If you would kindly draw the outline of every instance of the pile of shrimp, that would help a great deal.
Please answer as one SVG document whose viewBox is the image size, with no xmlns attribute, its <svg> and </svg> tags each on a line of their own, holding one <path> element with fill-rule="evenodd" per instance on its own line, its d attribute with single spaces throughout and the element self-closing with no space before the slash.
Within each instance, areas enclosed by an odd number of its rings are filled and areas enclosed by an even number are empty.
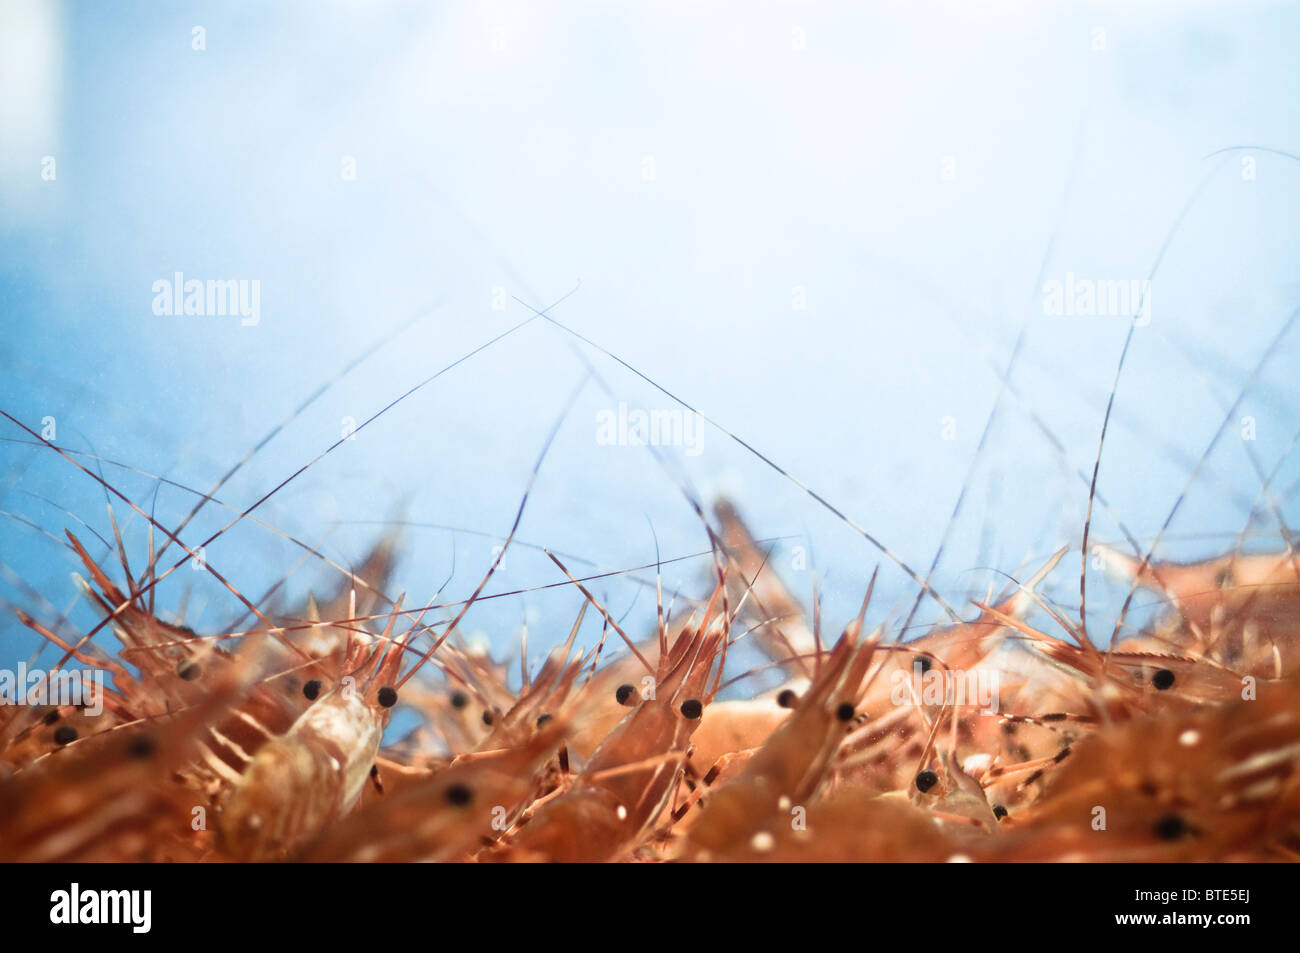
<svg viewBox="0 0 1300 953">
<path fill-rule="evenodd" d="M 516 535 L 535 478 L 561 422 L 547 437 L 507 536 L 468 600 L 410 605 L 387 594 L 398 547 L 386 536 L 353 572 L 251 514 L 348 438 L 342 437 L 242 511 L 216 497 L 242 465 L 294 418 L 281 422 L 199 500 L 179 524 L 166 526 L 78 457 L 6 412 L 1 416 L 104 488 L 113 532 L 98 560 L 72 531 L 64 542 L 79 565 L 78 585 L 101 619 L 86 630 L 17 608 L 18 616 L 57 655 L 46 678 L 79 668 L 103 682 L 102 705 L 0 704 L 0 861 L 441 861 L 445 862 L 808 861 L 1259 861 L 1300 859 L 1300 558 L 1263 468 L 1256 466 L 1280 532 L 1247 551 L 1245 533 L 1212 559 L 1179 564 L 1154 557 L 1188 487 L 1149 546 L 1138 542 L 1098 491 L 1098 466 L 1134 324 L 1124 342 L 1090 478 L 1038 418 L 1055 451 L 1088 488 L 1075 608 L 1045 594 L 1069 547 L 968 606 L 952 607 L 930 583 L 943 546 L 924 577 L 817 492 L 710 417 L 699 416 L 847 527 L 920 587 L 909 613 L 867 625 L 877 575 L 863 580 L 861 608 L 837 630 L 824 632 L 816 586 L 807 607 L 779 576 L 766 546 L 726 500 L 707 508 L 683 481 L 677 484 L 709 537 L 710 574 L 688 598 L 665 600 L 660 581 L 653 630 L 628 633 L 589 585 L 546 551 L 581 605 L 575 619 L 546 619 L 560 644 L 537 666 L 490 654 L 462 631 Z M 205 547 L 246 518 L 275 531 L 344 574 L 337 590 L 274 611 L 242 594 L 204 555 Z M 241 604 L 243 616 L 222 631 L 200 633 L 157 612 L 159 586 L 193 560 Z M 433 374 L 360 424 L 358 431 L 456 365 L 538 318 L 621 366 L 695 414 L 693 406 L 550 314 L 552 304 Z M 1129 589 L 1108 636 L 1086 596 L 1089 559 L 1097 559 Z M 148 559 L 134 568 L 112 507 L 123 504 L 149 525 Z M 181 541 L 185 529 L 208 502 L 236 513 L 225 526 L 195 546 Z M 1090 542 L 1094 503 L 1124 534 L 1124 550 Z M 912 626 L 924 598 L 945 611 L 940 623 Z M 1291 313 L 1241 393 L 1300 319 Z M 1189 478 L 1188 488 L 1235 415 L 1239 396 Z M 1149 619 L 1130 612 L 1140 590 L 1159 606 Z M 611 398 L 616 393 L 589 361 L 581 387 L 594 378 Z"/>
<path fill-rule="evenodd" d="M 865 622 L 875 578 L 865 585 L 861 611 L 835 636 L 824 638 L 819 611 L 806 612 L 733 507 L 723 501 L 708 522 L 714 558 L 708 591 L 686 611 L 666 607 L 659 587 L 656 632 L 627 634 L 585 584 L 551 556 L 584 600 L 566 640 L 514 685 L 511 665 L 459 636 L 472 597 L 450 619 L 382 596 L 395 556 L 387 538 L 337 592 L 271 617 L 251 606 L 247 631 L 204 635 L 153 614 L 160 551 L 137 576 L 118 537 L 116 566 L 97 564 L 75 534 L 66 534 L 85 571 L 80 583 L 117 639 L 115 652 L 19 613 L 51 646 L 112 682 L 97 718 L 77 706 L 0 708 L 0 859 L 42 861 L 991 861 L 1280 860 L 1300 857 L 1300 563 L 1288 545 L 1273 554 L 1232 553 L 1187 566 L 1108 552 L 1109 564 L 1131 587 L 1157 593 L 1165 609 L 1135 634 L 1100 649 L 1081 624 L 1038 593 L 1064 550 L 999 597 L 973 603 L 974 619 L 933 626 L 909 642 Z M 728 665 L 728 650 L 743 637 L 758 645 L 781 683 L 750 698 L 723 698 L 724 691 L 754 674 Z M 386 745 L 384 733 L 395 710 L 414 714 L 416 727 Z M 996 704 L 952 690 L 958 680 L 998 686 Z M 602 635 L 589 649 L 574 644 L 589 610 Z M 1026 620 L 1049 615 L 1058 630 Z"/>
</svg>

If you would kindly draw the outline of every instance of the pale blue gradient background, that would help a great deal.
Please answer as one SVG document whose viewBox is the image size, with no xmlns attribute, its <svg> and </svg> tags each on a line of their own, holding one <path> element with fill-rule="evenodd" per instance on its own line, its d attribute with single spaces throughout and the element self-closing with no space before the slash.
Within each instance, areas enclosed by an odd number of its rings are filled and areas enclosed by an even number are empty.
<svg viewBox="0 0 1300 953">
<path fill-rule="evenodd" d="M 1257 179 L 1243 181 L 1239 155 L 1206 160 L 1211 151 L 1246 144 L 1300 151 L 1300 12 L 1294 4 L 771 4 L 41 4 L 10 0 L 0 18 L 5 55 L 0 133 L 0 406 L 32 426 L 55 415 L 60 442 L 204 489 L 317 386 L 412 316 L 437 305 L 288 426 L 220 495 L 243 508 L 337 438 L 343 416 L 364 419 L 416 382 L 528 315 L 517 303 L 493 310 L 494 286 L 541 306 L 582 285 L 555 313 L 784 464 L 924 573 L 972 460 L 1018 330 L 1028 321 L 1015 386 L 1089 471 L 1126 324 L 1120 319 L 1045 319 L 1036 292 L 1047 252 L 1046 277 L 1144 278 L 1189 196 L 1221 164 L 1171 244 L 1154 284 L 1152 325 L 1138 330 L 1119 392 L 1100 485 L 1134 533 L 1152 537 L 1265 346 L 1300 299 L 1300 163 L 1257 152 Z M 361 559 L 378 528 L 356 522 L 403 518 L 504 534 L 543 438 L 584 369 L 569 338 L 538 320 L 417 393 L 297 479 L 257 514 L 346 562 Z M 653 522 L 666 558 L 708 547 L 675 482 L 645 450 L 597 446 L 594 415 L 613 402 L 592 382 L 567 420 L 538 480 L 519 537 L 614 568 L 654 561 Z M 1080 539 L 1087 494 L 1016 403 L 1005 399 L 935 582 L 954 603 Z M 699 457 L 669 456 L 704 498 L 729 493 L 761 535 L 802 535 L 823 575 L 828 625 L 842 625 L 878 561 L 883 564 L 876 618 L 911 601 L 906 577 L 831 515 L 711 428 Z M 77 522 L 35 493 L 109 533 L 102 491 L 47 448 L 0 444 L 0 507 L 57 535 Z M 1259 485 L 1233 424 L 1174 522 L 1168 555 L 1208 555 L 1240 528 Z M 8 516 L 0 524 L 0 596 L 51 619 L 73 602 L 71 553 Z M 260 279 L 263 319 L 153 317 L 151 283 L 180 269 L 189 277 Z M 1297 427 L 1297 334 L 1289 335 L 1245 401 L 1265 470 L 1286 452 Z M 581 596 L 561 588 L 482 605 L 466 624 L 509 649 L 527 612 L 534 646 L 566 632 Z M 208 550 L 210 562 L 252 596 L 299 562 L 295 547 L 255 526 L 241 526 Z M 423 603 L 449 573 L 451 534 L 412 528 L 394 590 Z M 189 622 L 208 632 L 240 613 L 231 597 L 185 569 L 159 587 L 164 611 L 189 598 Z M 449 599 L 468 596 L 491 560 L 491 540 L 459 535 Z M 491 591 L 555 582 L 559 573 L 539 552 L 518 550 Z M 606 381 L 633 406 L 667 408 L 667 400 L 604 358 L 591 356 Z M 28 654 L 37 643 L 5 610 L 3 658 Z M 104 475 L 147 509 L 154 484 L 109 466 Z M 1077 608 L 1077 554 L 1065 562 L 1048 591 Z M 665 583 L 703 592 L 705 562 L 669 567 Z M 193 498 L 165 487 L 156 513 L 173 526 Z M 309 564 L 291 578 L 292 593 L 333 582 L 330 571 Z M 790 571 L 790 541 L 773 557 L 793 586 L 810 595 L 812 573 Z M 612 580 L 597 587 L 622 614 L 638 589 Z M 212 507 L 185 537 L 196 544 L 230 517 Z M 643 589 L 627 625 L 647 632 L 654 598 Z M 145 556 L 144 522 L 136 517 L 127 533 L 137 568 Z M 1283 464 L 1277 492 L 1300 477 L 1300 456 Z M 57 181 L 40 179 L 44 155 L 57 157 Z M 942 417 L 955 417 L 957 440 L 940 440 Z M 191 50 L 192 26 L 206 28 L 206 51 Z M 341 157 L 356 157 L 356 181 L 341 178 Z M 71 621 L 85 629 L 95 616 L 77 604 Z M 792 309 L 793 287 L 806 288 L 807 310 Z M 1096 535 L 1119 539 L 1103 514 Z"/>
</svg>

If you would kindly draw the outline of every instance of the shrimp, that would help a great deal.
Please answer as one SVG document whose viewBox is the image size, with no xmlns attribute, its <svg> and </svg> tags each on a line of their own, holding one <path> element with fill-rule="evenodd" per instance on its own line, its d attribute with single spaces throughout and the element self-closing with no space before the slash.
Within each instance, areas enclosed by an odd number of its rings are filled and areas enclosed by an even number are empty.
<svg viewBox="0 0 1300 953">
<path fill-rule="evenodd" d="M 747 844 L 773 824 L 790 824 L 790 811 L 812 797 L 824 781 L 832 761 L 855 715 L 854 703 L 879 641 L 879 631 L 858 645 L 861 617 L 837 642 L 812 685 L 797 706 L 761 749 L 754 753 L 736 777 L 713 792 L 686 833 L 686 840 L 676 852 L 680 859 L 708 860 L 727 857 L 732 849 Z"/>
<path fill-rule="evenodd" d="M 583 607 L 573 625 L 567 640 L 563 645 L 552 651 L 536 676 L 525 688 L 518 700 L 503 712 L 491 715 L 491 731 L 478 746 L 477 752 L 486 752 L 515 747 L 526 742 L 539 730 L 539 721 L 544 724 L 547 717 L 562 704 L 585 664 L 582 658 L 566 664 L 577 634 L 582 624 L 588 604 L 584 602 Z"/>
<path fill-rule="evenodd" d="M 553 719 L 519 747 L 495 749 L 476 758 L 460 760 L 419 780 L 413 780 L 399 792 L 358 811 L 329 830 L 307 851 L 306 860 L 358 862 L 425 861 L 443 862 L 464 859 L 474 851 L 494 842 L 534 797 L 542 769 L 554 758 L 568 728 L 564 722 Z"/>
<path fill-rule="evenodd" d="M 998 860 L 1062 859 L 1112 861 L 1293 859 L 1300 844 L 1300 685 L 1294 682 L 1261 685 L 1257 696 L 1196 713 L 1142 717 L 1103 729 L 1076 744 L 1073 754 L 1049 782 L 1045 793 L 1004 836 L 978 850 L 977 859 Z"/>
<path fill-rule="evenodd" d="M 723 614 L 714 615 L 723 587 L 718 586 L 699 626 L 685 629 L 658 662 L 648 698 L 633 691 L 622 700 L 636 705 L 593 753 L 574 785 L 540 804 L 531 817 L 521 821 L 506 848 L 490 859 L 574 861 L 618 860 L 637 844 L 663 811 L 676 788 L 689 741 L 714 693 L 706 688 L 731 621 Z"/>
<path fill-rule="evenodd" d="M 1188 708 L 1224 702 L 1240 695 L 1243 676 L 1204 658 L 1117 651 L 1102 652 L 1086 641 L 1076 645 L 1054 637 L 989 607 L 980 606 L 1024 634 L 1034 648 L 1053 664 L 1056 674 L 1063 674 L 1074 684 L 1075 704 L 1109 718 L 1124 718 L 1138 711 L 1177 708 Z M 1057 690 L 1069 692 L 1058 682 Z"/>
<path fill-rule="evenodd" d="M 66 534 L 98 590 L 85 583 L 85 590 L 106 616 L 114 618 L 113 629 L 123 646 L 119 658 L 139 665 L 139 680 L 116 661 L 104 667 L 112 673 L 117 692 L 107 693 L 106 702 L 116 705 L 124 720 L 162 717 L 171 711 L 205 703 L 216 684 L 235 677 L 245 686 L 233 709 L 226 716 L 202 726 L 195 760 L 180 770 L 190 784 L 215 796 L 234 780 L 266 740 L 286 731 L 307 706 L 307 699 L 284 682 L 269 678 L 265 642 L 244 643 L 245 650 L 234 656 L 213 644 L 203 642 L 192 630 L 159 620 L 138 596 L 136 586 L 124 567 L 132 595 L 128 599 L 89 555 L 75 535 Z M 20 616 L 30 627 L 55 644 L 64 645 L 54 634 L 25 616 Z M 100 730 L 111 725 L 95 725 Z"/>
<path fill-rule="evenodd" d="M 202 859 L 209 842 L 196 818 L 204 817 L 208 805 L 176 777 L 179 771 L 195 757 L 195 740 L 200 730 L 225 711 L 239 691 L 235 680 L 226 679 L 199 705 L 169 716 L 126 723 L 72 741 L 42 757 L 0 784 L 0 861 L 185 861 Z"/>
<path fill-rule="evenodd" d="M 324 827 L 348 813 L 356 804 L 369 777 L 397 694 L 393 686 L 401 664 L 401 651 L 419 629 L 418 620 L 403 641 L 390 638 L 400 609 L 400 600 L 382 637 L 383 644 L 371 651 L 367 640 L 358 639 L 348 657 L 348 674 L 336 687 L 318 698 L 293 724 L 284 735 L 268 741 L 254 755 L 225 802 L 218 822 L 225 850 L 239 859 L 281 858 L 319 834 Z"/>
<path fill-rule="evenodd" d="M 1192 564 L 1142 562 L 1110 549 L 1101 550 L 1108 568 L 1132 583 L 1164 594 L 1170 601 L 1172 610 L 1148 637 L 1131 640 L 1133 647 L 1151 651 L 1186 650 L 1255 676 L 1280 678 L 1295 673 L 1300 664 L 1300 630 L 1295 622 L 1300 608 L 1300 565 L 1294 552 L 1258 554 L 1231 554 Z"/>
<path fill-rule="evenodd" d="M 981 676 L 1001 682 L 1008 652 L 1001 652 L 1009 626 L 987 610 L 974 620 L 937 628 L 911 642 L 880 646 L 855 717 L 866 725 L 845 742 L 845 756 L 855 764 L 856 780 L 884 793 L 909 783 L 916 770 L 911 764 L 922 751 L 928 727 L 917 715 L 920 710 L 937 710 L 918 693 L 913 700 L 910 685 L 922 678 L 939 681 Z M 764 699 L 715 705 L 703 726 L 697 752 L 707 764 L 729 750 L 760 747 L 785 714 L 781 706 L 793 704 L 809 684 L 803 675 L 817 650 L 818 638 L 795 601 L 760 554 L 755 539 L 730 504 L 723 502 L 716 507 L 728 542 L 745 574 L 753 577 L 751 602 L 746 612 L 756 634 L 767 630 L 759 644 L 783 667 L 799 666 L 795 675 Z M 1013 618 L 1022 618 L 1034 600 L 1036 587 L 1053 571 L 1067 551 L 1063 548 L 995 608 Z M 989 718 L 963 718 L 959 727 L 964 737 L 988 728 Z M 905 702 L 897 697 L 901 679 L 909 688 Z M 739 759 L 732 757 L 724 770 L 728 770 Z"/>
</svg>

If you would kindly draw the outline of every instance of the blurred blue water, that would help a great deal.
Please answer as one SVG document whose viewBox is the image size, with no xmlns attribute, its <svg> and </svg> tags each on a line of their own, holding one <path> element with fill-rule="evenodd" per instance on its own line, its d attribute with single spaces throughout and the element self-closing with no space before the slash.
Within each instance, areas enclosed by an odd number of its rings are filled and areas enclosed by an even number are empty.
<svg viewBox="0 0 1300 953">
<path fill-rule="evenodd" d="M 59 445 L 137 468 L 103 465 L 105 479 L 172 526 L 195 499 L 150 474 L 202 490 L 355 356 L 404 329 L 300 414 L 218 494 L 241 510 L 409 388 L 528 316 L 581 285 L 554 313 L 791 471 L 924 575 L 963 485 L 968 494 L 934 579 L 954 605 L 1080 541 L 1090 471 L 1127 321 L 1043 314 L 1043 280 L 1153 278 L 1150 324 L 1135 330 L 1101 467 L 1100 489 L 1134 535 L 1154 537 L 1235 400 L 1243 398 L 1172 523 L 1162 554 L 1201 557 L 1230 544 L 1273 466 L 1277 510 L 1294 522 L 1297 333 L 1282 337 L 1248 391 L 1241 391 L 1300 298 L 1296 272 L 1300 163 L 1257 148 L 1205 158 L 1229 146 L 1300 147 L 1300 82 L 1293 65 L 1300 18 L 1294 5 L 962 4 L 380 4 L 56 4 L 10 0 L 0 14 L 4 91 L 0 130 L 0 407 L 36 430 L 53 416 Z M 598 442 L 600 411 L 672 408 L 664 394 L 539 319 L 431 382 L 294 479 L 255 514 L 348 565 L 361 559 L 387 519 L 505 534 L 546 434 L 591 361 L 615 397 L 590 380 L 543 464 L 519 537 L 612 568 L 654 562 L 653 526 L 665 558 L 708 548 L 680 487 L 733 498 L 759 535 L 786 537 L 773 559 L 804 596 L 818 568 L 832 627 L 854 611 L 873 566 L 883 565 L 877 617 L 907 605 L 916 587 L 845 523 L 707 424 L 696 454 L 666 447 L 667 470 L 647 450 Z M 86 629 L 95 616 L 75 599 L 62 531 L 112 533 L 101 487 L 6 420 L 0 431 L 0 596 Z M 456 565 L 446 598 L 466 598 L 492 559 L 492 539 L 411 526 L 394 590 L 423 603 Z M 482 604 L 466 624 L 509 649 L 525 616 L 535 645 L 565 633 L 582 597 L 562 587 Z M 300 564 L 300 549 L 247 521 L 208 548 L 208 560 L 252 595 Z M 258 281 L 261 317 L 154 315 L 154 281 L 187 278 Z M 242 607 L 204 575 L 182 570 L 159 587 L 160 606 L 203 630 L 232 621 Z M 513 550 L 489 592 L 554 583 L 560 574 L 539 551 Z M 619 578 L 598 587 L 637 632 L 653 619 L 653 592 Z M 706 560 L 667 566 L 665 585 L 703 592 Z M 291 576 L 290 593 L 327 588 L 338 575 L 310 561 Z M 146 521 L 116 502 L 137 567 L 146 558 Z M 6 610 L 3 657 L 25 656 L 38 645 Z M 1065 563 L 1048 591 L 1077 610 L 1077 554 Z M 213 505 L 184 536 L 195 545 L 233 517 Z M 1102 512 L 1093 533 L 1118 542 L 1117 526 Z M 1023 334 L 1006 394 L 1000 378 Z M 1275 511 L 1266 507 L 1258 528 L 1277 533 Z"/>
</svg>

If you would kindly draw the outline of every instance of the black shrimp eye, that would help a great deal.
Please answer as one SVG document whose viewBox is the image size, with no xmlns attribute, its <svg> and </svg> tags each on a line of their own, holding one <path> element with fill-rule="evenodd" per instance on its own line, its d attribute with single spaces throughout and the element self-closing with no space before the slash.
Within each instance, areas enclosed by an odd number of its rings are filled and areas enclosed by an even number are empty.
<svg viewBox="0 0 1300 953">
<path fill-rule="evenodd" d="M 48 726 L 57 723 L 61 717 L 59 709 L 55 708 L 49 711 L 43 718 L 43 723 Z"/>
<path fill-rule="evenodd" d="M 456 783 L 449 786 L 445 793 L 446 799 L 451 805 L 460 807 L 468 805 L 473 800 L 473 794 L 471 789 L 463 783 Z"/>
<path fill-rule="evenodd" d="M 322 686 L 321 680 L 317 679 L 312 679 L 304 684 L 302 691 L 305 698 L 313 701 L 317 699 L 320 693 Z"/>
<path fill-rule="evenodd" d="M 778 705 L 783 708 L 792 709 L 798 704 L 798 695 L 793 689 L 785 689 L 779 693 L 776 700 Z"/>
<path fill-rule="evenodd" d="M 836 715 L 837 719 L 843 722 L 851 721 L 855 714 L 855 710 L 853 705 L 848 702 L 843 702 L 836 708 Z"/>
<path fill-rule="evenodd" d="M 1175 676 L 1173 672 L 1167 669 L 1159 669 L 1152 677 L 1152 684 L 1157 690 L 1164 691 L 1171 687 L 1175 681 Z"/>
<path fill-rule="evenodd" d="M 183 680 L 188 681 L 192 681 L 198 678 L 201 673 L 201 667 L 197 662 L 188 661 L 181 664 L 177 671 L 178 676 Z"/>
<path fill-rule="evenodd" d="M 920 656 L 915 664 L 920 670 L 922 674 L 928 673 L 932 667 L 932 660 L 928 657 L 924 656 Z"/>
<path fill-rule="evenodd" d="M 1158 820 L 1154 826 L 1154 832 L 1157 838 L 1166 841 L 1178 840 L 1189 832 L 1188 826 L 1181 816 L 1177 814 L 1168 814 Z"/>
<path fill-rule="evenodd" d="M 923 793 L 927 792 L 937 784 L 938 780 L 938 775 L 933 771 L 929 770 L 925 770 L 916 775 L 915 782 L 917 789 Z"/>
<path fill-rule="evenodd" d="M 465 708 L 469 703 L 469 697 L 464 692 L 456 691 L 450 696 L 450 702 L 453 708 L 460 710 Z"/>
<path fill-rule="evenodd" d="M 630 684 L 623 684 L 618 687 L 615 694 L 616 700 L 620 705 L 627 705 L 635 690 L 634 686 Z"/>
<path fill-rule="evenodd" d="M 539 716 L 536 722 L 536 727 L 539 729 L 543 727 L 546 723 L 552 719 L 552 715 L 548 713 L 544 713 Z"/>
<path fill-rule="evenodd" d="M 1008 812 L 1005 806 L 998 804 L 993 806 L 993 813 L 996 819 L 1000 821 L 1008 816 Z"/>
<path fill-rule="evenodd" d="M 54 733 L 54 740 L 56 744 L 63 746 L 72 743 L 78 739 L 78 732 L 70 725 L 65 724 L 58 727 Z"/>
<path fill-rule="evenodd" d="M 131 742 L 129 748 L 129 753 L 132 757 L 143 760 L 152 757 L 157 748 L 156 742 L 151 736 L 142 734 L 135 737 Z"/>
<path fill-rule="evenodd" d="M 494 719 L 491 711 L 485 710 L 482 715 L 482 720 L 484 724 L 489 726 L 493 724 Z"/>
<path fill-rule="evenodd" d="M 703 708 L 702 703 L 697 699 L 692 698 L 685 701 L 681 704 L 680 709 L 682 715 L 688 719 L 694 720 L 701 717 Z"/>
<path fill-rule="evenodd" d="M 391 708 L 398 702 L 398 694 L 395 688 L 391 686 L 382 686 L 377 693 L 377 700 L 380 706 L 384 708 Z"/>
</svg>

